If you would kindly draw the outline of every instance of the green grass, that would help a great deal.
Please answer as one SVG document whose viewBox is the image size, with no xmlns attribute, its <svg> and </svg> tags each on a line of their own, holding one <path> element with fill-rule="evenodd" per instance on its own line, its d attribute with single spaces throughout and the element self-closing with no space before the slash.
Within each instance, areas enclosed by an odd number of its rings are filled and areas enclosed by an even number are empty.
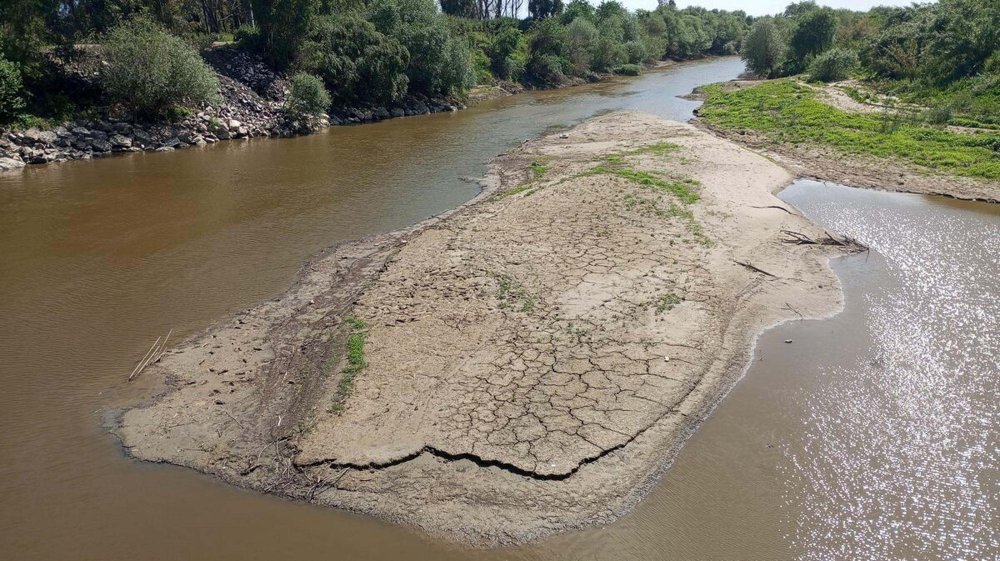
<svg viewBox="0 0 1000 561">
<path fill-rule="evenodd" d="M 673 180 L 668 180 L 648 172 L 637 170 L 624 165 L 620 155 L 610 155 L 606 159 L 610 165 L 598 165 L 580 174 L 580 176 L 587 176 L 607 174 L 614 175 L 630 180 L 640 185 L 668 192 L 676 196 L 684 203 L 691 204 L 698 201 L 700 197 L 696 190 L 698 181 L 688 178 Z"/>
<path fill-rule="evenodd" d="M 1000 140 L 996 134 L 959 134 L 921 124 L 904 115 L 848 113 L 834 108 L 818 100 L 814 91 L 790 79 L 772 80 L 750 88 L 728 92 L 715 85 L 705 88 L 707 99 L 698 114 L 707 122 L 722 129 L 737 131 L 743 130 L 761 133 L 769 140 L 789 144 L 813 143 L 829 145 L 846 154 L 902 160 L 925 170 L 993 180 L 1000 180 Z"/>
<path fill-rule="evenodd" d="M 658 297 L 655 302 L 655 311 L 657 315 L 664 313 L 664 312 L 672 310 L 675 306 L 681 302 L 681 298 L 672 293 L 668 293 Z"/>
<path fill-rule="evenodd" d="M 497 297 L 500 309 L 514 309 L 522 312 L 529 313 L 534 311 L 536 303 L 535 298 L 532 296 L 510 276 L 505 274 L 501 274 L 496 276 L 498 286 L 497 293 Z"/>
<path fill-rule="evenodd" d="M 544 163 L 537 161 L 532 161 L 530 165 L 531 170 L 534 178 L 539 178 L 549 171 L 549 166 Z"/>
<path fill-rule="evenodd" d="M 632 151 L 628 153 L 629 155 L 650 154 L 662 157 L 677 151 L 681 148 L 679 145 L 668 142 L 658 142 Z"/>
<path fill-rule="evenodd" d="M 332 405 L 329 411 L 333 413 L 338 413 L 343 410 L 344 405 L 353 390 L 354 378 L 366 367 L 365 354 L 365 346 L 366 336 L 364 322 L 353 316 L 345 318 L 345 322 L 351 329 L 346 341 L 346 363 L 342 373 Z"/>
</svg>

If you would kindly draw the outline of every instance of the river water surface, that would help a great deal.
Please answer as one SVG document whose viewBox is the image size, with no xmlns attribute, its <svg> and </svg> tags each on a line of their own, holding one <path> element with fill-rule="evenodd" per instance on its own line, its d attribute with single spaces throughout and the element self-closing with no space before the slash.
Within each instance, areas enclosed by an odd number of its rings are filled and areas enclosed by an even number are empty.
<svg viewBox="0 0 1000 561">
<path fill-rule="evenodd" d="M 873 253 L 836 262 L 847 293 L 847 310 L 832 320 L 791 322 L 763 335 L 749 373 L 685 448 L 663 482 L 634 513 L 608 527 L 568 533 L 525 548 L 484 551 L 461 550 L 375 520 L 238 490 L 184 469 L 129 461 L 101 427 L 101 410 L 144 396 L 153 382 L 124 383 L 132 366 L 156 337 L 173 328 L 177 340 L 286 289 L 303 260 L 333 243 L 408 225 L 469 199 L 477 189 L 459 178 L 483 174 L 485 160 L 551 128 L 566 126 L 608 110 L 637 109 L 685 121 L 697 103 L 676 98 L 697 85 L 732 78 L 743 69 L 738 60 L 726 59 L 680 66 L 636 79 L 504 98 L 459 112 L 337 128 L 303 138 L 222 143 L 199 149 L 33 167 L 0 180 L 0 559 L 240 560 L 298 558 L 367 559 L 704 559 L 997 558 L 998 554 L 998 373 L 1000 212 L 990 206 L 800 183 L 782 195 L 812 218 L 872 245 Z"/>
</svg>

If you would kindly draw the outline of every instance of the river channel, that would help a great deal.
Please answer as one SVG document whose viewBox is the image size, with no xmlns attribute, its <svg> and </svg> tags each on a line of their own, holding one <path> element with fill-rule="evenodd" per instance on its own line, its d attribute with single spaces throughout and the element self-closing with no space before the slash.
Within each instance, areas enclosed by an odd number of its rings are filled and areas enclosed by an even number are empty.
<svg viewBox="0 0 1000 561">
<path fill-rule="evenodd" d="M 685 121 L 698 103 L 677 98 L 697 85 L 733 78 L 743 69 L 738 59 L 724 59 L 682 65 L 630 79 L 493 100 L 464 111 L 337 128 L 302 138 L 229 142 L 171 153 L 152 153 L 42 166 L 0 179 L 0 559 L 242 560 L 322 557 L 349 560 L 432 559 L 711 559 L 996 558 L 1000 553 L 1000 410 L 996 398 L 1000 385 L 1000 213 L 995 206 L 798 182 L 781 197 L 833 231 L 859 238 L 873 251 L 834 262 L 847 296 L 846 311 L 829 320 L 789 322 L 762 335 L 749 373 L 690 441 L 660 484 L 636 511 L 611 526 L 567 533 L 523 548 L 467 551 L 380 521 L 236 489 L 189 470 L 128 460 L 102 425 L 102 411 L 147 396 L 155 381 L 125 382 L 132 366 L 156 337 L 172 329 L 177 341 L 228 315 L 283 292 L 305 260 L 331 244 L 412 224 L 473 197 L 478 187 L 462 178 L 482 176 L 485 161 L 528 138 L 609 111 L 631 108 Z"/>
</svg>

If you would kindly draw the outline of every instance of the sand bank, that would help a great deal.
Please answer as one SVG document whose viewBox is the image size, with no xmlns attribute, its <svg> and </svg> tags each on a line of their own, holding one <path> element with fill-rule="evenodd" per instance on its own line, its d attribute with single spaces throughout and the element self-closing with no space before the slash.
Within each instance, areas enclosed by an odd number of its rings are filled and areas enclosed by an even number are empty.
<svg viewBox="0 0 1000 561">
<path fill-rule="evenodd" d="M 405 230 L 332 248 L 312 261 L 285 295 L 223 322 L 172 351 L 142 375 L 167 379 L 168 389 L 151 402 L 124 412 L 117 431 L 129 453 L 136 458 L 188 466 L 243 486 L 398 521 L 455 541 L 481 545 L 519 543 L 582 525 L 608 522 L 628 511 L 655 482 L 686 438 L 745 370 L 758 332 L 784 319 L 830 315 L 842 307 L 839 284 L 826 261 L 845 248 L 784 243 L 787 229 L 819 240 L 823 234 L 772 195 L 794 178 L 770 160 L 690 126 L 636 113 L 615 113 L 591 120 L 567 132 L 532 141 L 492 163 L 485 193 L 460 209 Z"/>
</svg>

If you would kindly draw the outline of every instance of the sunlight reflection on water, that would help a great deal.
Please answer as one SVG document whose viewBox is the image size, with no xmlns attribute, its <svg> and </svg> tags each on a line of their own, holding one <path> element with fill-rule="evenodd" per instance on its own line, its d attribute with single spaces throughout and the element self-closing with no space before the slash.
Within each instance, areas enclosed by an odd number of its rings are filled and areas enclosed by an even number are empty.
<svg viewBox="0 0 1000 561">
<path fill-rule="evenodd" d="M 996 398 L 1000 383 L 1000 281 L 1000 220 L 932 205 L 908 214 L 887 207 L 889 194 L 856 191 L 844 198 L 844 187 L 813 184 L 803 188 L 822 190 L 801 198 L 793 191 L 782 195 L 810 217 L 837 232 L 857 238 L 885 259 L 888 281 L 866 296 L 865 324 L 856 327 L 869 331 L 871 346 L 837 366 L 821 366 L 818 390 L 801 396 L 806 413 L 800 444 L 787 446 L 785 501 L 799 506 L 789 538 L 804 552 L 803 559 L 894 558 L 996 559 L 1000 550 L 1000 474 L 999 403 Z"/>
</svg>

